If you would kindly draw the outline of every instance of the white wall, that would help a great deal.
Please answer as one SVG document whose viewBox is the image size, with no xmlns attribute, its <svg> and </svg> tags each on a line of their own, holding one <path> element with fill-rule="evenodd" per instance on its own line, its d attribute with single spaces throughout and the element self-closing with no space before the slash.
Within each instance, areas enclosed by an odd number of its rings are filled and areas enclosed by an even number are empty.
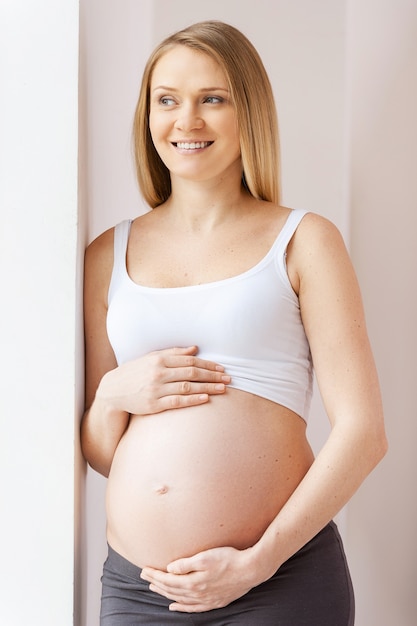
<svg viewBox="0 0 417 626">
<path fill-rule="evenodd" d="M 1 367 L 0 386 L 0 479 L 1 507 L 0 524 L 1 542 L 0 623 L 6 626 L 70 626 L 73 622 L 74 537 L 74 448 L 78 427 L 75 422 L 76 339 L 77 169 L 78 7 L 78 3 L 70 0 L 8 1 L 0 2 L 0 256 L 1 297 L 0 322 Z"/>
<path fill-rule="evenodd" d="M 120 28 L 124 35 L 112 49 L 113 63 L 105 66 L 88 61 L 88 74 L 91 80 L 98 71 L 106 99 L 96 93 L 89 81 L 90 116 L 104 106 L 107 117 L 104 125 L 93 129 L 90 123 L 88 135 L 94 160 L 94 180 L 88 176 L 101 200 L 89 202 L 90 238 L 123 217 L 140 212 L 127 147 L 139 73 L 151 46 L 168 33 L 197 20 L 211 18 L 227 20 L 245 31 L 260 51 L 273 82 L 279 111 L 283 162 L 284 203 L 310 208 L 331 218 L 341 228 L 350 246 L 362 287 L 371 337 L 381 378 L 391 448 L 389 454 L 350 503 L 342 524 L 356 589 L 358 626 L 413 626 L 417 612 L 415 588 L 417 516 L 415 495 L 416 455 L 412 452 L 417 433 L 415 375 L 417 301 L 415 293 L 416 244 L 416 148 L 417 6 L 414 0 L 288 0 L 247 2 L 215 0 L 202 4 L 187 0 L 155 0 L 144 4 L 91 0 L 88 30 L 95 43 L 97 58 L 105 54 Z M 99 563 L 91 559 L 89 571 L 90 616 L 97 610 Z M 320 403 L 315 405 L 317 415 L 309 432 L 316 448 L 322 441 L 326 431 Z M 90 520 L 89 543 L 93 532 L 102 524 L 101 513 Z M 102 495 L 90 476 L 89 483 L 95 503 Z M 111 178 L 106 175 L 109 159 L 116 174 Z M 105 551 L 95 543 L 96 554 Z M 125 92 L 124 104 L 117 96 Z"/>
</svg>

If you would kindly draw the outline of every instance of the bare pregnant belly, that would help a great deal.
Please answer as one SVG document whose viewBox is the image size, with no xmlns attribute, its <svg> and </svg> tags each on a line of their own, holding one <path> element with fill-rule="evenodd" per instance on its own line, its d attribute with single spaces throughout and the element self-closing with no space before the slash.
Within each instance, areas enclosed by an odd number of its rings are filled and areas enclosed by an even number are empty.
<svg viewBox="0 0 417 626">
<path fill-rule="evenodd" d="M 308 469 L 312 461 L 312 452 L 306 440 L 304 421 L 290 411 L 271 402 L 234 389 L 228 389 L 225 395 L 212 398 L 208 404 L 165 412 L 157 415 L 132 417 L 129 427 L 117 448 L 108 481 L 107 494 L 107 537 L 111 547 L 140 567 L 147 565 L 163 568 L 174 559 L 191 555 L 208 548 L 227 545 L 242 549 L 255 543 L 286 501 Z"/>
</svg>

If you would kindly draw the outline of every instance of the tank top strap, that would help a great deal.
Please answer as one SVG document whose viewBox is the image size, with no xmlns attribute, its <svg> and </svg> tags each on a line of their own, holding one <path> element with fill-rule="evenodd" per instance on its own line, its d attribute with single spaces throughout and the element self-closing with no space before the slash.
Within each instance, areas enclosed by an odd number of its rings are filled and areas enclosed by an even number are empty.
<svg viewBox="0 0 417 626">
<path fill-rule="evenodd" d="M 279 246 L 281 250 L 285 251 L 290 241 L 294 234 L 302 219 L 309 211 L 301 209 L 293 209 L 289 215 L 280 233 L 279 238 Z"/>
<path fill-rule="evenodd" d="M 114 257 L 112 274 L 108 294 L 108 302 L 110 303 L 114 291 L 121 279 L 126 273 L 126 257 L 127 247 L 132 221 L 131 219 L 127 219 L 116 225 L 114 229 Z"/>
<path fill-rule="evenodd" d="M 309 211 L 300 209 L 293 209 L 289 215 L 276 241 L 274 258 L 277 270 L 282 279 L 288 287 L 290 287 L 292 293 L 294 294 L 287 271 L 287 248 L 289 243 L 301 221 L 303 218 Z"/>
</svg>

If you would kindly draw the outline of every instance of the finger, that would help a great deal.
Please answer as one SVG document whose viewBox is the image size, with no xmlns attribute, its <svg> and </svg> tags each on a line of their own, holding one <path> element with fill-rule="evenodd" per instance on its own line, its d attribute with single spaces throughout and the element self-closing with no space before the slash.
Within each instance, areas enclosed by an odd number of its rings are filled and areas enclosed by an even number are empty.
<svg viewBox="0 0 417 626">
<path fill-rule="evenodd" d="M 186 381 L 182 381 L 177 383 L 166 383 L 160 390 L 159 397 L 179 395 L 179 396 L 198 395 L 204 394 L 207 395 L 215 395 L 224 393 L 226 389 L 226 383 L 211 383 L 201 382 L 201 383 Z"/>
<path fill-rule="evenodd" d="M 221 383 L 228 384 L 231 380 L 230 375 L 224 373 L 224 371 L 216 371 L 198 367 L 196 366 L 190 366 L 186 367 L 168 367 L 164 373 L 164 378 L 166 382 L 180 382 L 184 381 L 197 382 L 202 382 Z"/>
<path fill-rule="evenodd" d="M 208 402 L 210 396 L 207 394 L 195 394 L 191 395 L 172 395 L 159 398 L 158 403 L 158 411 L 162 412 L 168 410 L 188 407 L 201 405 Z"/>
<path fill-rule="evenodd" d="M 153 354 L 169 357 L 172 356 L 195 356 L 198 352 L 198 346 L 190 346 L 182 347 L 176 346 L 176 347 L 159 350 L 153 352 Z"/>
<path fill-rule="evenodd" d="M 199 565 L 199 560 L 194 557 L 189 558 L 184 558 L 178 559 L 172 562 L 167 565 L 167 572 L 172 574 L 181 575 L 188 574 L 192 572 L 196 572 L 203 568 Z"/>
<path fill-rule="evenodd" d="M 158 584 L 152 583 L 148 586 L 150 590 L 161 595 L 170 600 L 176 603 L 180 603 L 191 607 L 201 603 L 205 600 L 194 593 L 186 591 L 182 589 L 174 590 L 168 587 Z"/>
<path fill-rule="evenodd" d="M 164 357 L 164 363 L 166 367 L 177 368 L 181 367 L 194 368 L 211 371 L 224 372 L 224 367 L 220 364 L 216 362 L 198 357 L 191 354 L 178 354 L 172 351 L 172 353 L 168 352 Z"/>
<path fill-rule="evenodd" d="M 177 354 L 193 354 L 193 355 L 197 354 L 198 350 L 198 346 L 192 345 L 194 346 L 187 346 L 183 347 L 177 346 L 163 350 L 160 352 L 165 352 Z"/>
<path fill-rule="evenodd" d="M 150 589 L 175 601 L 182 599 L 183 602 L 192 602 L 192 599 L 195 594 L 194 585 L 198 583 L 195 576 L 185 579 L 184 576 L 180 576 L 173 574 L 150 568 L 144 568 L 141 573 L 140 577 L 150 583 Z"/>
</svg>

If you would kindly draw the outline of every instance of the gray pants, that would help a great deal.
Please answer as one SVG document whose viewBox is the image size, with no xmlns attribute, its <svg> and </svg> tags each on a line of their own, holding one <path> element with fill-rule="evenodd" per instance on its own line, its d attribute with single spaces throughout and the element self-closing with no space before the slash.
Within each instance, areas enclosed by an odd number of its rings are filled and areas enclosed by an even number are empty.
<svg viewBox="0 0 417 626">
<path fill-rule="evenodd" d="M 354 626 L 354 598 L 352 585 L 341 540 L 336 525 L 332 522 L 290 559 L 267 581 L 254 588 L 242 597 L 223 608 L 201 613 L 189 613 L 170 612 L 168 608 L 170 601 L 148 589 L 148 583 L 140 579 L 140 569 L 125 559 L 109 547 L 109 554 L 104 566 L 102 582 L 101 626 L 132 626 L 141 625 L 167 626 L 172 625 L 207 626 Z"/>
</svg>

